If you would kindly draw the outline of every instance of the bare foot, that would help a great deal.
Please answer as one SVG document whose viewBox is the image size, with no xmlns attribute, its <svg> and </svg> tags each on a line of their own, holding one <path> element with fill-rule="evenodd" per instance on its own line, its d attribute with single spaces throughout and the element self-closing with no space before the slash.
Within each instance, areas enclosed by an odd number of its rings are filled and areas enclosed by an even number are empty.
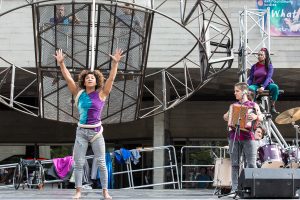
<svg viewBox="0 0 300 200">
<path fill-rule="evenodd" d="M 80 191 L 76 191 L 75 196 L 74 194 L 73 199 L 80 199 L 81 197 L 81 192 Z"/>
<path fill-rule="evenodd" d="M 103 192 L 103 196 L 105 200 L 111 200 L 112 198 L 109 194 L 108 192 L 109 191 L 104 189 Z"/>
<path fill-rule="evenodd" d="M 38 187 L 38 190 L 43 190 L 44 189 L 44 185 L 42 184 L 40 184 L 36 187 Z"/>
</svg>

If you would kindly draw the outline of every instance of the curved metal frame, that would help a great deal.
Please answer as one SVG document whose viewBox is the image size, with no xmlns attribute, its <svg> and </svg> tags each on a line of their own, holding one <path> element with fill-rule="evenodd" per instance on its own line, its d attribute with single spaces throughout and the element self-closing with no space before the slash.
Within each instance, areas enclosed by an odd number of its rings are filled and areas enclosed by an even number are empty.
<svg viewBox="0 0 300 200">
<path fill-rule="evenodd" d="M 3 73 L 4 74 L 1 81 L 0 82 L 0 90 L 1 92 L 1 88 L 6 84 L 4 83 L 10 82 L 10 89 L 9 93 L 6 94 L 8 95 L 2 94 L 0 92 L 0 103 L 1 103 L 7 106 L 20 112 L 21 112 L 35 116 L 38 116 L 38 107 L 21 102 L 18 98 L 19 97 L 25 92 L 33 85 L 37 82 L 36 73 L 33 72 L 17 66 L 1 57 L 0 58 L 0 62 L 1 60 L 9 66 L 0 71 L 0 77 Z M 14 88 L 16 79 L 16 73 L 20 73 L 18 72 L 22 72 L 26 74 L 34 76 L 30 79 L 30 82 L 26 85 L 25 85 L 24 89 L 20 91 L 17 94 Z"/>
<path fill-rule="evenodd" d="M 160 11 L 162 7 L 167 5 L 168 0 L 165 1 L 156 7 L 154 7 L 154 1 L 152 0 L 150 8 L 131 3 L 135 7 L 131 10 L 141 9 L 165 17 L 169 19 L 187 31 L 195 40 L 194 44 L 188 52 L 181 58 L 173 64 L 158 71 L 150 74 L 145 74 L 149 48 L 150 48 L 149 41 L 145 46 L 145 57 L 143 61 L 144 68 L 141 73 L 133 74 L 125 74 L 130 76 L 141 77 L 138 88 L 138 99 L 136 103 L 137 108 L 134 119 L 145 118 L 161 113 L 174 107 L 187 99 L 220 73 L 231 67 L 233 56 L 232 48 L 233 44 L 233 36 L 231 26 L 226 15 L 219 5 L 213 0 L 198 0 L 190 8 L 186 1 L 181 1 L 178 9 L 181 13 L 181 22 L 178 22 Z M 48 2 L 55 2 L 55 4 L 66 4 L 66 1 L 61 2 L 57 0 L 45 0 L 41 1 L 33 1 L 27 4 L 10 10 L 0 14 L 0 17 L 15 10 L 31 5 L 33 9 L 33 18 L 36 19 L 34 7 L 38 5 L 49 5 Z M 40 96 L 39 100 L 40 102 L 39 115 L 43 118 L 43 111 L 41 103 L 43 99 L 42 94 L 41 69 L 38 69 L 38 92 Z M 103 1 L 96 1 L 98 5 L 123 6 L 126 1 L 120 1 L 104 3 Z M 142 101 L 142 97 L 145 92 L 154 99 L 153 105 L 149 106 Z M 159 79 L 162 82 L 161 88 L 157 88 L 147 85 L 150 81 Z M 91 2 L 71 1 L 67 4 L 91 4 Z M 149 25 L 148 36 L 150 41 L 152 29 L 152 21 Z M 194 59 L 190 57 L 191 53 L 198 51 L 198 58 Z M 38 40 L 36 31 L 35 36 L 36 49 L 38 46 Z M 196 24 L 196 31 L 188 26 Z M 110 123 L 123 122 L 120 118 L 120 121 L 107 121 Z M 40 52 L 36 51 L 36 58 L 40 57 Z M 123 109 L 115 112 L 112 116 L 119 112 L 122 114 Z M 117 73 L 122 76 L 125 73 L 120 71 Z M 37 30 L 36 22 L 34 20 L 34 28 Z M 73 75 L 79 72 L 72 70 Z M 104 70 L 104 75 L 109 73 Z M 120 90 L 121 89 L 114 86 L 115 89 Z M 123 93 L 126 94 L 125 87 Z"/>
<path fill-rule="evenodd" d="M 229 68 L 230 68 L 234 57 L 232 50 L 233 44 L 233 35 L 231 26 L 227 17 L 219 5 L 213 0 L 203 0 L 192 1 L 192 6 L 190 9 L 187 5 L 187 1 L 181 0 L 179 9 L 181 13 L 181 23 L 174 21 L 183 28 L 187 30 L 195 39 L 195 43 L 189 52 L 172 65 L 156 72 L 145 76 L 145 79 L 160 80 L 162 81 L 161 88 L 155 88 L 163 93 L 157 95 L 155 89 L 152 90 L 144 84 L 144 89 L 154 97 L 155 101 L 152 107 L 141 108 L 141 118 L 152 116 L 170 109 L 189 98 L 197 91 L 220 73 Z M 199 50 L 199 59 L 194 61 L 188 57 L 197 46 Z M 156 13 L 168 18 L 172 19 L 158 11 L 164 7 L 167 2 L 166 0 L 155 8 L 153 8 Z M 195 82 L 192 77 L 192 73 L 194 68 L 198 68 L 200 72 Z M 190 25 L 198 26 L 199 30 L 198 35 L 192 32 L 189 27 Z M 173 90 L 173 97 L 168 96 L 168 91 Z M 223 20 L 223 25 L 213 18 L 221 19 Z M 213 41 L 222 35 L 220 42 Z M 216 34 L 210 35 L 211 30 L 215 30 Z M 182 68 L 175 70 L 172 69 L 178 66 Z M 199 19 L 202 19 L 203 24 L 199 23 Z M 226 38 L 228 43 L 222 43 Z M 220 54 L 224 54 L 226 55 L 220 58 Z M 216 25 L 223 27 L 224 31 L 220 27 L 216 27 Z M 206 3 L 211 3 L 209 8 Z M 220 13 L 214 13 L 217 9 Z M 219 50 L 223 47 L 225 50 L 221 51 Z M 221 18 L 224 16 L 225 20 Z M 212 51 L 212 47 L 215 47 Z M 182 73 L 178 76 L 176 75 Z"/>
</svg>

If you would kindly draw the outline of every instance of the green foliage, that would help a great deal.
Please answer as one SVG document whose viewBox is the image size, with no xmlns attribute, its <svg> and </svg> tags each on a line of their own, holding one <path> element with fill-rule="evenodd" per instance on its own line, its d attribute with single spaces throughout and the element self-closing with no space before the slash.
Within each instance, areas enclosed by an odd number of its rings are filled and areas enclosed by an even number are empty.
<svg viewBox="0 0 300 200">
<path fill-rule="evenodd" d="M 51 158 L 60 158 L 72 155 L 72 146 L 54 146 L 56 147 L 51 147 Z"/>
<path fill-rule="evenodd" d="M 189 155 L 189 162 L 187 163 L 193 164 L 197 164 L 206 165 L 211 164 L 213 163 L 213 159 L 210 154 L 210 150 L 207 150 L 203 151 L 191 152 Z"/>
</svg>

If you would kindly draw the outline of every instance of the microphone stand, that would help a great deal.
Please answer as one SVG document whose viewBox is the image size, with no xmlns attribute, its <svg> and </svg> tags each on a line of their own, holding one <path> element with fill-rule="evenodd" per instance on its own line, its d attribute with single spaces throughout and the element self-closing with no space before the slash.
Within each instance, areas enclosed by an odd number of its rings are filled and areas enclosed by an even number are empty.
<svg viewBox="0 0 300 200">
<path fill-rule="evenodd" d="M 244 97 L 245 94 L 246 96 L 246 93 L 243 93 L 242 98 L 242 103 L 240 105 L 241 108 L 240 109 L 237 122 L 235 131 L 233 140 L 232 141 L 232 145 L 230 151 L 231 156 L 232 154 L 234 149 L 236 136 L 238 136 L 237 145 L 238 149 L 238 153 L 237 157 L 238 161 L 238 173 L 237 186 L 238 184 L 237 190 L 234 191 L 224 195 L 219 195 L 218 198 L 225 197 L 223 196 L 228 196 L 232 194 L 236 194 L 235 195 L 233 198 L 234 200 L 237 196 L 239 192 L 240 193 L 244 191 L 239 190 L 239 182 L 240 168 L 241 164 L 240 153 L 241 155 L 240 148 L 240 127 L 241 115 L 242 107 L 244 103 L 243 101 Z"/>
</svg>

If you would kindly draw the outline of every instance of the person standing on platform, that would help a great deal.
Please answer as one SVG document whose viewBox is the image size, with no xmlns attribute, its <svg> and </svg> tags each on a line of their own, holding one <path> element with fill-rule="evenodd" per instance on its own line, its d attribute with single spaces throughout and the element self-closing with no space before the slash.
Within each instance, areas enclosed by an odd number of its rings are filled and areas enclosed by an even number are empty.
<svg viewBox="0 0 300 200">
<path fill-rule="evenodd" d="M 78 199 L 81 197 L 81 192 L 83 172 L 83 166 L 85 162 L 85 157 L 88 145 L 90 141 L 97 163 L 100 168 L 100 179 L 102 186 L 104 199 L 112 199 L 107 190 L 108 181 L 108 177 L 105 159 L 105 142 L 102 134 L 103 130 L 101 122 L 101 114 L 107 97 L 111 91 L 117 72 L 119 62 L 122 57 L 123 50 L 117 49 L 114 55 L 110 55 L 112 61 L 112 65 L 109 76 L 105 82 L 103 75 L 99 70 L 89 71 L 84 69 L 79 75 L 78 86 L 76 84 L 64 63 L 64 55 L 61 49 L 56 51 L 55 58 L 60 67 L 63 76 L 67 83 L 69 89 L 75 98 L 75 105 L 77 105 L 79 112 L 79 120 L 76 132 L 76 137 L 73 154 L 75 163 L 74 167 L 76 192 L 73 198 Z"/>
<path fill-rule="evenodd" d="M 229 121 L 231 117 L 235 114 L 239 115 L 239 113 L 232 113 L 232 107 L 237 106 L 243 106 L 247 107 L 248 113 L 248 119 L 243 119 L 250 121 L 251 126 L 246 127 L 238 130 L 237 126 L 233 126 L 229 125 L 229 136 L 228 134 L 229 142 L 229 149 L 232 166 L 232 192 L 236 192 L 238 188 L 238 181 L 239 171 L 241 160 L 242 155 L 245 155 L 245 160 L 247 164 L 246 168 L 256 168 L 257 149 L 257 145 L 255 139 L 253 129 L 254 131 L 254 124 L 259 121 L 263 121 L 263 116 L 258 105 L 254 101 L 249 101 L 247 96 L 248 92 L 248 87 L 247 83 L 241 82 L 235 84 L 234 89 L 234 94 L 237 101 L 236 103 L 231 104 L 229 111 L 225 113 L 223 117 L 225 121 Z"/>
<path fill-rule="evenodd" d="M 274 69 L 267 48 L 263 48 L 259 51 L 258 56 L 258 62 L 252 66 L 250 72 L 248 81 L 249 89 L 250 90 L 254 92 L 256 95 L 256 92 L 261 93 L 266 89 L 270 91 L 270 95 L 272 96 L 271 107 L 271 112 L 275 114 L 278 114 L 275 107 L 275 103 L 278 99 L 279 91 L 278 85 L 273 82 L 272 78 Z"/>
<path fill-rule="evenodd" d="M 65 9 L 64 5 L 58 5 L 55 7 L 56 11 L 56 16 L 54 18 L 50 18 L 50 23 L 56 24 L 61 23 L 59 24 L 69 25 L 72 21 L 73 20 L 72 16 L 69 17 L 65 16 Z M 75 16 L 77 15 L 74 15 L 74 24 L 80 24 L 80 20 Z"/>
</svg>

